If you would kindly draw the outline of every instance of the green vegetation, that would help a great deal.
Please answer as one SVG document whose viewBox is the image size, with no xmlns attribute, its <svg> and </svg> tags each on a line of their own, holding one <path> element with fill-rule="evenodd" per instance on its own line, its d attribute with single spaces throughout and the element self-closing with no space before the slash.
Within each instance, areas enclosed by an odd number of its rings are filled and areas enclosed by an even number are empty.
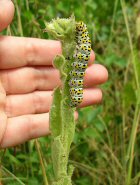
<svg viewBox="0 0 140 185">
<path fill-rule="evenodd" d="M 108 0 L 104 1 L 100 0 L 80 0 L 82 1 L 64 0 L 60 1 L 56 0 L 29 0 L 15 0 L 16 14 L 13 23 L 3 34 L 33 37 L 48 38 L 48 34 L 41 31 L 45 28 L 44 21 L 50 21 L 54 18 L 58 17 L 67 18 L 74 12 L 77 21 L 81 20 L 86 23 L 92 40 L 93 48 L 96 54 L 96 62 L 105 65 L 109 72 L 109 79 L 107 83 L 102 86 L 104 94 L 102 105 L 89 107 L 79 110 L 79 119 L 77 124 L 76 131 L 70 154 L 70 162 L 75 168 L 73 175 L 73 185 L 135 185 L 139 184 L 140 174 L 140 130 L 139 126 L 140 118 L 140 32 L 140 19 L 139 15 L 140 5 L 140 0 L 113 0 Z M 45 137 L 37 140 L 29 142 L 16 148 L 16 155 L 13 149 L 8 149 L 5 153 L 1 151 L 1 159 L 2 165 L 1 169 L 2 173 L 1 179 L 4 184 L 13 185 L 22 185 L 27 184 L 32 185 L 47 184 L 47 179 L 52 179 L 49 175 L 52 170 L 50 163 L 51 156 L 50 145 L 50 137 Z"/>
</svg>

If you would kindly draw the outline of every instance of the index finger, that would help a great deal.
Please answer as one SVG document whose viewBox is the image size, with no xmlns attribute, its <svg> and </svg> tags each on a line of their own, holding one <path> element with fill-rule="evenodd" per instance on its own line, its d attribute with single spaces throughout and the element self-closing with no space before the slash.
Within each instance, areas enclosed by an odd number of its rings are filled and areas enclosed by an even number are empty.
<svg viewBox="0 0 140 185">
<path fill-rule="evenodd" d="M 41 39 L 33 38 L 13 37 L 5 36 L 1 36 L 0 39 L 0 69 L 7 69 L 20 67 L 27 66 L 39 66 L 52 65 L 53 61 L 55 56 L 60 54 L 62 53 L 60 41 L 50 40 Z M 95 57 L 93 52 L 91 52 L 90 62 L 91 61 L 93 61 Z"/>
</svg>

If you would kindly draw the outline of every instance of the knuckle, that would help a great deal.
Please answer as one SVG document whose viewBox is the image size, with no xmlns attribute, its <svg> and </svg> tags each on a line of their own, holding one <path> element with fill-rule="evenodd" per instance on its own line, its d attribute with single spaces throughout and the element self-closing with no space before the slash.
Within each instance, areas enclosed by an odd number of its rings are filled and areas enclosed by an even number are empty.
<svg viewBox="0 0 140 185">
<path fill-rule="evenodd" d="M 39 73 L 35 67 L 32 67 L 30 68 L 31 72 L 31 79 L 34 91 L 35 90 L 38 88 L 39 74 Z"/>
<path fill-rule="evenodd" d="M 27 65 L 33 65 L 36 59 L 36 55 L 37 49 L 36 44 L 31 40 L 33 39 L 27 39 L 29 40 L 25 39 L 25 47 L 24 52 Z"/>
<path fill-rule="evenodd" d="M 2 110 L 2 112 L 5 108 L 6 96 L 4 93 L 0 93 L 0 110 Z"/>
<path fill-rule="evenodd" d="M 9 96 L 6 101 L 5 110 L 6 114 L 8 117 L 12 117 L 12 112 L 13 108 L 11 98 Z"/>
<path fill-rule="evenodd" d="M 26 130 L 26 133 L 28 133 L 28 139 L 32 139 L 35 138 L 35 134 L 38 128 L 37 127 L 36 121 L 34 119 L 32 115 L 29 115 L 25 117 L 26 120 L 24 121 L 28 124 L 24 124 L 28 126 L 27 127 L 25 130 Z"/>
<path fill-rule="evenodd" d="M 33 101 L 34 111 L 35 114 L 39 112 L 41 108 L 40 104 L 41 106 L 41 98 L 37 92 L 33 92 L 33 96 L 32 97 Z"/>
<path fill-rule="evenodd" d="M 10 75 L 8 72 L 9 71 L 3 70 L 5 71 L 1 72 L 0 79 L 1 77 L 1 81 L 5 90 L 8 95 L 11 90 L 12 86 Z"/>
</svg>

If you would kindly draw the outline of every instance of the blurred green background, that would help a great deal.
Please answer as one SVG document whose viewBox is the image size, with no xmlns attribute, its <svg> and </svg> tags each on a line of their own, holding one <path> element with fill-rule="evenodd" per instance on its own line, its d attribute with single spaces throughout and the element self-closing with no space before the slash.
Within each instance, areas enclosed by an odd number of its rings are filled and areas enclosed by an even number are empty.
<svg viewBox="0 0 140 185">
<path fill-rule="evenodd" d="M 76 167 L 73 176 L 73 185 L 135 185 L 139 184 L 140 172 L 140 129 L 139 125 L 140 117 L 140 31 L 140 0 L 111 0 L 60 0 L 14 0 L 16 11 L 12 25 L 2 33 L 9 35 L 43 38 L 49 39 L 47 33 L 43 33 L 44 25 L 44 21 L 49 21 L 57 17 L 68 18 L 73 12 L 77 21 L 81 20 L 86 23 L 92 40 L 92 48 L 96 54 L 96 62 L 105 65 L 109 72 L 109 81 L 104 85 L 102 85 L 103 93 L 103 101 L 101 105 L 84 108 L 79 110 L 79 118 L 76 130 L 74 141 L 71 148 L 70 159 L 70 163 Z M 44 184 L 44 177 L 51 178 L 48 172 L 51 172 L 50 157 L 50 137 L 41 138 L 37 141 L 31 141 L 15 148 L 7 149 L 5 152 L 1 150 L 1 174 L 0 178 L 3 184 L 8 185 L 35 185 Z M 44 166 L 46 173 L 42 170 Z"/>
</svg>

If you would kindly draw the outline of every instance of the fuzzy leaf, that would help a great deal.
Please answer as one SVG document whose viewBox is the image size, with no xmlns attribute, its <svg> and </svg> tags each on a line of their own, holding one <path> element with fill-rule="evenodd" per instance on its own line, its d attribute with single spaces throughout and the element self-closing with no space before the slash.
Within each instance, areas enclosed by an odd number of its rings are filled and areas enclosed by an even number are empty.
<svg viewBox="0 0 140 185">
<path fill-rule="evenodd" d="M 53 64 L 54 62 L 54 66 L 60 71 L 61 78 L 63 82 L 65 80 L 67 76 L 65 72 L 64 71 L 65 57 L 64 59 L 63 55 L 57 55 L 55 58 Z"/>
<path fill-rule="evenodd" d="M 50 116 L 50 124 L 51 122 L 50 127 L 52 136 L 55 137 L 59 136 L 61 133 L 61 109 L 60 102 L 61 104 L 61 95 L 60 88 L 56 88 L 53 94 L 53 102 L 51 107 Z"/>
<path fill-rule="evenodd" d="M 55 179 L 57 180 L 59 178 L 67 175 L 67 165 L 66 167 L 67 163 L 66 159 L 64 161 L 65 156 L 66 157 L 66 153 L 63 146 L 61 141 L 60 136 L 59 136 L 55 138 L 52 144 L 52 153 L 53 167 L 55 175 Z"/>
</svg>

